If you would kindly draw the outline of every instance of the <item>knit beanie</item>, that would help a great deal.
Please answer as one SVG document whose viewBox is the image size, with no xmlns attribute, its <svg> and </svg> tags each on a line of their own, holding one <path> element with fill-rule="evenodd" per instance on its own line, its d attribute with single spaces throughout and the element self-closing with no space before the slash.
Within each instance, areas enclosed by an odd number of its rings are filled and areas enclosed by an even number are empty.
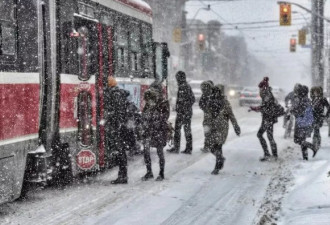
<svg viewBox="0 0 330 225">
<path fill-rule="evenodd" d="M 265 89 L 269 87 L 269 78 L 268 77 L 264 77 L 262 81 L 259 83 L 258 87 L 262 89 Z"/>
</svg>

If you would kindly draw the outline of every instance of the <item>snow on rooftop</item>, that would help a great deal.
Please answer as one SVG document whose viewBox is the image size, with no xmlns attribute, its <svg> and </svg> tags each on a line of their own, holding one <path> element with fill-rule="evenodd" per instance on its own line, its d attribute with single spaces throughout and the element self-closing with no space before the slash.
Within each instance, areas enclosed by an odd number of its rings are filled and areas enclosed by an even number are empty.
<svg viewBox="0 0 330 225">
<path fill-rule="evenodd" d="M 142 0 L 128 0 L 131 2 L 142 6 L 150 10 L 151 10 L 151 6 L 150 8 L 149 4 Z"/>
</svg>

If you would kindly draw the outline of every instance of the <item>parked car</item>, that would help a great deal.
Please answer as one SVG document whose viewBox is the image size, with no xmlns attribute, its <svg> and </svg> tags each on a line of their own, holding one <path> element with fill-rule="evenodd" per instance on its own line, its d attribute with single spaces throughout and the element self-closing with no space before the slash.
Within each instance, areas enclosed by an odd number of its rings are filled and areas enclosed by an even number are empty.
<svg viewBox="0 0 330 225">
<path fill-rule="evenodd" d="M 190 81 L 189 82 L 189 83 L 191 87 L 195 97 L 197 103 L 198 102 L 199 102 L 200 99 L 202 94 L 201 87 L 200 87 L 202 82 L 204 82 L 204 80 L 192 80 Z"/>
<path fill-rule="evenodd" d="M 261 104 L 261 100 L 262 102 L 259 92 L 259 88 L 257 87 L 244 87 L 240 95 L 239 100 L 239 104 L 240 106 L 247 105 Z"/>
</svg>

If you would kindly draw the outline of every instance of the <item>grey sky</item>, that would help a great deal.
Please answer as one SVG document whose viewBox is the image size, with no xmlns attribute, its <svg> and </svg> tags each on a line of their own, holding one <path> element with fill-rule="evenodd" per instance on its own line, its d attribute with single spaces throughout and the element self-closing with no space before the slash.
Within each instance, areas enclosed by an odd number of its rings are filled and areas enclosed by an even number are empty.
<svg viewBox="0 0 330 225">
<path fill-rule="evenodd" d="M 231 30 L 232 26 L 228 25 L 223 26 L 223 31 L 229 35 L 244 35 L 250 52 L 269 67 L 269 75 L 273 85 L 281 86 L 287 89 L 292 87 L 294 83 L 299 82 L 309 84 L 310 80 L 310 49 L 306 49 L 298 47 L 296 53 L 289 53 L 289 40 L 292 35 L 297 35 L 299 29 L 306 23 L 301 14 L 293 14 L 293 25 L 289 27 L 280 27 L 278 22 L 254 25 L 246 25 L 238 27 L 274 26 L 270 28 L 264 28 L 239 31 Z M 214 12 L 210 11 L 200 10 L 196 18 L 206 22 L 210 20 L 219 20 L 222 24 L 245 22 L 279 20 L 279 7 L 276 0 L 236 0 L 238 1 L 228 2 L 202 1 L 206 4 L 210 4 Z M 206 7 L 200 2 L 195 0 L 193 1 L 188 1 L 186 5 L 187 16 L 190 20 L 201 7 Z M 311 9 L 311 0 L 295 0 L 295 2 Z M 310 19 L 310 15 L 297 7 L 292 5 L 292 11 L 297 11 L 302 13 L 308 19 Z M 329 15 L 329 3 L 326 3 L 326 16 Z M 264 74 L 255 75 L 262 78 Z"/>
</svg>

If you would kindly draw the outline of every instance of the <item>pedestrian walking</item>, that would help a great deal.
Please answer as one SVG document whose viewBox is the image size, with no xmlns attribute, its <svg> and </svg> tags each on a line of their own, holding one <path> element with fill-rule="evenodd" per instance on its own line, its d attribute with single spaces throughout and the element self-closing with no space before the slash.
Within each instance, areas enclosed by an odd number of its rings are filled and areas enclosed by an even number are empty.
<svg viewBox="0 0 330 225">
<path fill-rule="evenodd" d="M 279 105 L 273 95 L 271 87 L 269 85 L 269 78 L 265 77 L 259 84 L 258 86 L 260 90 L 260 97 L 262 98 L 262 102 L 260 106 L 255 107 L 251 106 L 250 109 L 257 112 L 261 112 L 262 116 L 262 122 L 259 130 L 257 136 L 263 149 L 264 153 L 264 157 L 261 158 L 260 161 L 266 161 L 270 160 L 271 156 L 268 150 L 267 141 L 263 138 L 263 134 L 266 132 L 269 140 L 273 158 L 277 161 L 278 156 L 277 149 L 277 145 L 275 141 L 273 136 L 274 124 L 278 122 L 278 117 L 285 114 L 284 108 Z"/>
<path fill-rule="evenodd" d="M 163 148 L 166 146 L 167 141 L 168 127 L 167 123 L 169 116 L 169 104 L 168 100 L 164 99 L 161 93 L 155 89 L 151 88 L 145 92 L 144 97 L 146 103 L 144 108 L 142 112 L 143 139 L 144 149 L 144 158 L 147 170 L 146 174 L 141 179 L 145 181 L 153 178 L 152 165 L 150 154 L 150 148 L 152 147 L 157 149 L 157 153 L 159 158 L 159 167 L 160 165 L 159 175 L 155 180 L 160 181 L 164 180 L 165 160 Z"/>
<path fill-rule="evenodd" d="M 225 160 L 223 153 L 223 148 L 222 148 L 226 141 L 228 135 L 229 127 L 229 120 L 230 120 L 234 128 L 236 134 L 239 136 L 241 132 L 238 124 L 231 107 L 230 103 L 224 93 L 224 85 L 218 85 L 213 88 L 213 94 L 208 105 L 208 109 L 211 114 L 210 120 L 212 121 L 210 128 L 207 135 L 210 139 L 209 140 L 210 150 L 213 155 L 215 155 L 216 159 L 215 167 L 211 174 L 215 175 L 219 174 L 219 171 L 223 168 Z"/>
<path fill-rule="evenodd" d="M 201 151 L 207 153 L 205 152 L 209 152 L 211 148 L 210 143 L 210 137 L 209 128 L 212 124 L 211 117 L 211 113 L 209 109 L 208 105 L 210 102 L 211 97 L 213 93 L 213 91 L 214 85 L 212 81 L 205 81 L 201 83 L 201 87 L 202 95 L 200 99 L 199 104 L 200 109 L 204 112 L 203 124 L 204 132 L 204 145 Z"/>
<path fill-rule="evenodd" d="M 321 144 L 321 140 L 320 129 L 323 125 L 324 120 L 329 117 L 329 104 L 327 100 L 323 95 L 323 88 L 321 87 L 312 87 L 310 92 L 310 96 L 312 101 L 313 111 L 314 120 L 313 139 L 313 143 L 316 149 L 319 150 Z M 325 107 L 327 111 L 325 113 Z"/>
<path fill-rule="evenodd" d="M 174 136 L 174 147 L 168 150 L 168 152 L 173 153 L 179 153 L 180 148 L 181 136 L 181 129 L 183 125 L 186 141 L 186 149 L 181 153 L 187 154 L 191 154 L 193 146 L 192 145 L 191 121 L 193 113 L 192 107 L 195 101 L 195 98 L 190 85 L 186 82 L 186 75 L 183 71 L 179 71 L 176 75 L 176 77 L 178 84 L 178 89 L 176 107 L 177 116 L 176 116 Z"/>
<path fill-rule="evenodd" d="M 108 80 L 108 86 L 105 92 L 105 109 L 107 114 L 106 117 L 107 118 L 106 123 L 107 131 L 106 136 L 108 152 L 108 156 L 114 158 L 115 164 L 119 166 L 118 177 L 116 180 L 111 181 L 111 184 L 125 184 L 128 182 L 127 171 L 127 159 L 126 150 L 125 137 L 127 133 L 127 123 L 128 119 L 127 110 L 129 103 L 127 99 L 129 92 L 119 88 L 116 81 L 114 77 L 110 76 Z"/>
<path fill-rule="evenodd" d="M 315 157 L 317 150 L 312 143 L 306 141 L 306 138 L 311 136 L 312 131 L 314 122 L 313 109 L 311 101 L 308 97 L 308 87 L 303 85 L 297 84 L 294 89 L 295 97 L 294 103 L 292 108 L 292 112 L 296 118 L 295 122 L 294 135 L 294 142 L 300 145 L 302 152 L 303 160 L 308 160 L 308 153 L 307 151 L 309 147 L 313 152 L 313 157 Z"/>
<path fill-rule="evenodd" d="M 292 91 L 285 97 L 285 101 L 284 99 L 286 109 L 285 114 L 283 118 L 283 127 L 285 130 L 284 138 L 287 139 L 285 138 L 291 137 L 291 134 L 294 122 L 294 117 L 291 112 L 291 108 L 293 104 L 294 98 L 294 92 Z"/>
</svg>

